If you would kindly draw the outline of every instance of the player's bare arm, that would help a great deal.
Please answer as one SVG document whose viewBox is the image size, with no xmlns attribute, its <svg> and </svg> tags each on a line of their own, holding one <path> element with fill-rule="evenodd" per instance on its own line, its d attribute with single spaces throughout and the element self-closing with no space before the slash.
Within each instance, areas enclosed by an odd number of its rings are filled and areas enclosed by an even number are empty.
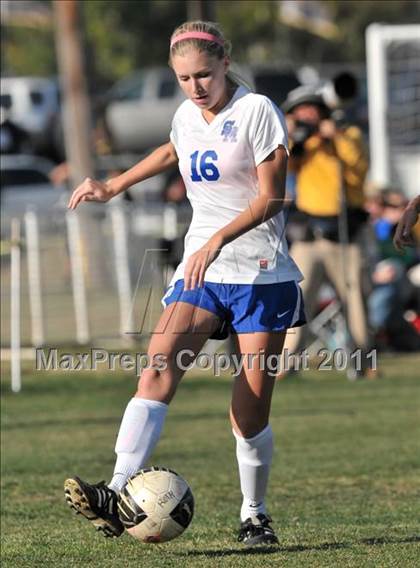
<svg viewBox="0 0 420 568">
<path fill-rule="evenodd" d="M 92 201 L 106 202 L 120 193 L 126 190 L 133 185 L 169 169 L 178 163 L 178 158 L 173 144 L 169 141 L 155 150 L 137 164 L 122 174 L 105 182 L 98 181 L 91 178 L 87 178 L 75 189 L 70 198 L 68 205 L 68 209 L 75 209 L 81 202 Z"/>
<path fill-rule="evenodd" d="M 259 195 L 251 201 L 248 208 L 241 213 L 231 222 L 215 234 L 203 247 L 190 257 L 187 263 L 184 274 L 185 290 L 193 289 L 203 284 L 205 273 L 208 267 L 219 255 L 221 248 L 280 212 L 284 205 L 286 172 L 287 168 L 287 153 L 283 145 L 274 150 L 257 168 L 257 172 L 259 188 Z"/>
</svg>

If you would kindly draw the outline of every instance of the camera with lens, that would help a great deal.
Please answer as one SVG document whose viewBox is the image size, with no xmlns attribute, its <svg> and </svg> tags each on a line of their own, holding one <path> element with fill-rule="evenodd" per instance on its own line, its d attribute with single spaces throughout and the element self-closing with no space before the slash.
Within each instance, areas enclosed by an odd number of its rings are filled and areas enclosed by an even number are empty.
<svg viewBox="0 0 420 568">
<path fill-rule="evenodd" d="M 295 121 L 295 127 L 291 136 L 293 142 L 293 146 L 291 151 L 291 155 L 295 157 L 299 157 L 303 156 L 304 152 L 304 145 L 307 139 L 314 135 L 318 130 L 318 125 L 317 125 L 302 121 Z"/>
<path fill-rule="evenodd" d="M 357 79 L 350 73 L 346 72 L 342 72 L 326 83 L 315 86 L 304 85 L 290 91 L 286 100 L 283 105 L 283 109 L 286 114 L 292 113 L 295 108 L 304 104 L 314 105 L 318 107 L 321 115 L 321 119 L 332 119 L 339 128 L 345 126 L 346 122 L 346 116 L 345 109 L 351 101 L 353 101 L 357 94 Z M 307 122 L 295 120 L 294 128 L 290 135 L 294 143 L 290 154 L 295 157 L 299 157 L 303 156 L 305 150 L 304 145 L 307 139 L 318 132 L 319 125 Z"/>
</svg>

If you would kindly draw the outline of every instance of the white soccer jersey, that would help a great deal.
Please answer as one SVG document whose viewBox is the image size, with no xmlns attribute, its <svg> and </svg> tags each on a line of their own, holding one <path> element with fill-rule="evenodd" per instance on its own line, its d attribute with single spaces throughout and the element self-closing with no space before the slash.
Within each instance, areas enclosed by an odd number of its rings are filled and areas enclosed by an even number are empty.
<svg viewBox="0 0 420 568">
<path fill-rule="evenodd" d="M 189 257 L 200 248 L 219 230 L 228 224 L 249 206 L 250 202 L 258 195 L 258 181 L 256 167 L 274 150 L 281 144 L 287 149 L 287 130 L 282 113 L 267 97 L 252 93 L 241 85 L 236 91 L 230 102 L 218 113 L 209 125 L 198 108 L 190 99 L 183 102 L 175 113 L 170 138 L 175 147 L 179 160 L 179 167 L 193 211 L 192 221 L 185 239 L 185 250 L 183 258 L 174 275 L 171 284 L 183 278 L 185 265 Z M 283 211 L 223 247 L 219 256 L 208 268 L 205 275 L 205 281 L 220 283 L 263 284 L 302 279 L 302 275 L 289 255 L 284 233 L 285 224 Z"/>
</svg>

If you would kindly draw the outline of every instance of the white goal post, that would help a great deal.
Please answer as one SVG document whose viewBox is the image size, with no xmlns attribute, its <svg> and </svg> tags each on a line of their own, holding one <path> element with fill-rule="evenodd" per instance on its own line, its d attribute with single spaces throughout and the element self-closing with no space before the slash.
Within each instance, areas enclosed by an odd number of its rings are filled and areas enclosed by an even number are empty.
<svg viewBox="0 0 420 568">
<path fill-rule="evenodd" d="M 384 25 L 375 23 L 368 26 L 366 33 L 367 76 L 368 80 L 369 136 L 371 167 L 371 180 L 374 185 L 380 187 L 392 186 L 403 191 L 409 198 L 420 193 L 420 24 L 398 25 Z"/>
</svg>

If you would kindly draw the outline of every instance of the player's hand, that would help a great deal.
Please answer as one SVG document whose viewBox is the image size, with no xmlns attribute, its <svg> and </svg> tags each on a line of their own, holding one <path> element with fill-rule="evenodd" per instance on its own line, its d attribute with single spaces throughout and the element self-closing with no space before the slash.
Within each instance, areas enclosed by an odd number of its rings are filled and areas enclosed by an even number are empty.
<svg viewBox="0 0 420 568">
<path fill-rule="evenodd" d="M 415 206 L 411 205 L 406 208 L 397 226 L 393 240 L 394 245 L 398 251 L 403 251 L 403 247 L 408 246 L 415 246 L 415 241 L 411 232 L 412 229 L 416 223 L 418 218 L 418 214 L 417 210 Z"/>
<path fill-rule="evenodd" d="M 288 134 L 291 138 L 292 136 L 296 127 L 295 121 L 291 115 L 290 114 L 286 114 L 285 118 L 287 127 Z"/>
<path fill-rule="evenodd" d="M 334 121 L 330 119 L 325 119 L 320 122 L 319 129 L 320 136 L 325 139 L 329 140 L 333 139 L 336 135 L 337 133 L 337 129 L 336 125 Z"/>
<path fill-rule="evenodd" d="M 197 287 L 201 287 L 203 284 L 206 271 L 210 264 L 219 256 L 222 244 L 220 239 L 216 237 L 212 237 L 204 246 L 192 255 L 191 255 L 186 264 L 184 272 L 184 290 L 193 290 Z"/>
<path fill-rule="evenodd" d="M 73 191 L 68 204 L 68 208 L 74 210 L 80 203 L 88 201 L 105 202 L 109 201 L 114 195 L 110 188 L 106 183 L 100 182 L 88 177 Z"/>
</svg>

